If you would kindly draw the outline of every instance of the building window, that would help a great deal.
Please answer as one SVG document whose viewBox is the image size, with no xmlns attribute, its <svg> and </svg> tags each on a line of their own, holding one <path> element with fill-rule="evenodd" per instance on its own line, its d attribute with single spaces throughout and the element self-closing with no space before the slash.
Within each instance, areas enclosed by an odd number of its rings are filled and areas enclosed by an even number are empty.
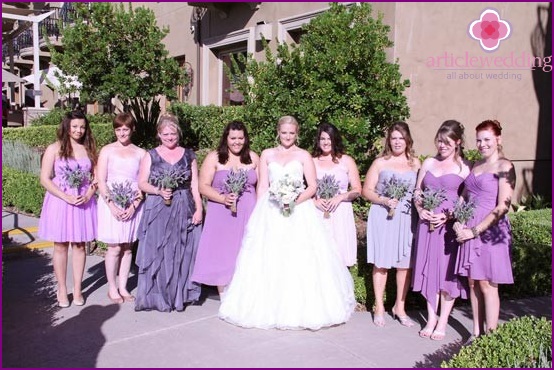
<svg viewBox="0 0 554 370">
<path fill-rule="evenodd" d="M 245 71 L 245 67 L 243 63 L 240 62 L 238 56 L 241 55 L 245 58 L 247 54 L 246 48 L 241 49 L 221 52 L 219 54 L 219 58 L 222 62 L 223 71 L 222 72 L 222 106 L 239 105 L 244 105 L 244 95 L 236 89 L 234 85 L 233 76 L 241 74 Z M 234 70 L 231 60 L 233 55 L 238 65 L 238 70 Z M 231 79 L 226 71 L 229 70 L 231 74 Z M 223 67 L 224 64 L 227 68 Z"/>
</svg>

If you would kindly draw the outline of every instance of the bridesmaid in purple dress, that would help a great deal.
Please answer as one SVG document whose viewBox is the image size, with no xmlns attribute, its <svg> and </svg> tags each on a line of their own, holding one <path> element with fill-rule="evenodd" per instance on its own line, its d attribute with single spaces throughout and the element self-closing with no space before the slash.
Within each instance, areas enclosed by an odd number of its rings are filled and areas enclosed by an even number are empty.
<svg viewBox="0 0 554 370">
<path fill-rule="evenodd" d="M 54 272 L 57 283 L 57 299 L 59 307 L 70 307 L 66 283 L 68 254 L 69 245 L 72 245 L 73 291 L 73 301 L 75 305 L 81 306 L 85 303 L 81 288 L 86 258 L 85 243 L 94 240 L 97 234 L 96 200 L 94 196 L 96 189 L 96 184 L 92 181 L 96 160 L 96 145 L 86 116 L 80 111 L 74 111 L 66 114 L 57 131 L 57 141 L 48 146 L 43 156 L 40 177 L 41 184 L 47 189 L 45 196 L 39 224 L 39 238 L 54 241 L 53 264 Z M 78 179 L 82 177 L 82 181 L 70 181 Z"/>
<path fill-rule="evenodd" d="M 400 324 L 409 327 L 416 325 L 405 313 L 405 300 L 410 286 L 411 272 L 411 256 L 413 240 L 413 230 L 415 223 L 413 216 L 411 194 L 406 194 L 400 200 L 384 196 L 382 191 L 385 182 L 394 176 L 409 185 L 410 190 L 414 188 L 417 172 L 421 165 L 413 150 L 413 142 L 408 125 L 404 122 L 394 122 L 387 131 L 384 153 L 373 162 L 367 173 L 363 187 L 362 196 L 373 203 L 368 213 L 367 228 L 367 246 L 368 262 L 373 264 L 372 276 L 375 299 L 374 324 L 381 327 L 386 325 L 385 317 L 384 296 L 388 273 L 392 267 L 396 268 L 396 292 L 395 303 L 392 309 L 393 317 L 398 317 Z M 394 215 L 388 218 L 388 214 L 391 208 L 395 209 Z"/>
<path fill-rule="evenodd" d="M 500 309 L 500 302 L 497 284 L 513 284 L 511 260 L 511 246 L 512 242 L 510 226 L 507 216 L 516 182 L 514 166 L 504 155 L 502 151 L 501 125 L 497 120 L 485 120 L 476 127 L 476 145 L 483 159 L 475 163 L 471 172 L 465 181 L 464 199 L 476 198 L 477 206 L 473 218 L 468 221 L 466 227 L 457 222 L 454 227 L 457 234 L 457 240 L 462 243 L 457 259 L 457 273 L 468 277 L 473 318 L 473 333 L 475 337 L 497 328 Z"/>
<path fill-rule="evenodd" d="M 339 184 L 339 193 L 329 200 L 314 197 L 314 203 L 319 210 L 322 219 L 334 238 L 344 266 L 354 266 L 357 262 L 357 237 L 352 202 L 361 194 L 361 184 L 357 167 L 352 157 L 345 154 L 341 136 L 337 128 L 329 123 L 323 123 L 319 125 L 313 152 L 312 153 L 318 181 L 325 175 L 333 175 Z M 324 212 L 329 212 L 330 217 L 324 218 Z"/>
<path fill-rule="evenodd" d="M 420 218 L 416 236 L 415 259 L 413 278 L 413 291 L 420 291 L 427 301 L 427 324 L 419 333 L 420 337 L 441 340 L 445 337 L 448 320 L 456 298 L 461 297 L 467 299 L 467 280 L 456 275 L 455 268 L 456 259 L 459 245 L 456 241 L 456 236 L 453 230 L 453 222 L 449 217 L 461 193 L 464 179 L 470 174 L 470 163 L 463 159 L 463 142 L 464 130 L 462 125 L 454 120 L 448 120 L 441 125 L 435 137 L 435 143 L 438 152 L 436 156 L 426 159 L 423 163 L 416 182 L 416 207 Z M 433 211 L 423 209 L 417 198 L 418 193 L 428 188 L 446 190 L 446 199 Z M 430 224 L 434 224 L 435 230 L 430 232 Z M 440 302 L 440 317 L 438 316 Z"/>
<path fill-rule="evenodd" d="M 239 252 L 245 228 L 256 202 L 256 188 L 258 173 L 259 156 L 250 149 L 248 132 L 244 124 L 239 121 L 232 121 L 225 128 L 216 151 L 210 152 L 205 159 L 200 170 L 199 183 L 199 189 L 201 194 L 208 199 L 207 212 L 203 230 L 200 240 L 192 280 L 206 285 L 217 286 L 219 294 L 223 294 L 226 287 L 231 281 L 234 274 L 236 259 Z M 238 196 L 224 191 L 223 185 L 230 171 L 244 168 L 247 172 L 247 182 L 243 192 Z M 231 207 L 236 201 L 236 212 L 232 212 Z"/>
</svg>

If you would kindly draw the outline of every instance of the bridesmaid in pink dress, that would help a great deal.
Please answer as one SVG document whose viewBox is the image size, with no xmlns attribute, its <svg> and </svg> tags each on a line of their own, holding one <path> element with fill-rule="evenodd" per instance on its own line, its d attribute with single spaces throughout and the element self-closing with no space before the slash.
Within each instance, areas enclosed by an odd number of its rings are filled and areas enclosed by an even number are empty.
<svg viewBox="0 0 554 370">
<path fill-rule="evenodd" d="M 323 123 L 319 125 L 312 153 L 318 180 L 322 179 L 325 175 L 332 175 L 339 182 L 339 193 L 331 199 L 314 198 L 314 202 L 326 226 L 334 237 L 340 255 L 345 266 L 354 266 L 357 262 L 357 239 L 352 202 L 360 195 L 362 186 L 356 164 L 352 158 L 344 153 L 344 148 L 340 134 L 337 128 L 329 123 Z M 326 211 L 331 215 L 327 218 L 323 217 Z"/>
<path fill-rule="evenodd" d="M 232 121 L 226 127 L 219 143 L 217 150 L 210 152 L 203 161 L 199 177 L 199 191 L 208 201 L 205 221 L 199 244 L 192 280 L 206 285 L 217 286 L 219 294 L 223 295 L 225 289 L 232 279 L 245 228 L 256 203 L 256 187 L 258 175 L 259 156 L 254 152 L 250 150 L 250 143 L 248 133 L 244 124 L 239 121 Z M 228 174 L 233 169 L 246 169 L 248 178 L 243 192 L 238 196 L 224 191 L 223 185 Z M 230 206 L 236 201 L 236 213 L 231 212 Z"/>
<path fill-rule="evenodd" d="M 64 308 L 70 306 L 66 282 L 69 244 L 72 248 L 73 286 L 73 304 L 80 306 L 85 304 L 81 288 L 86 259 L 85 242 L 95 240 L 97 231 L 96 214 L 96 200 L 94 196 L 96 189 L 96 184 L 92 181 L 96 160 L 96 145 L 86 116 L 80 111 L 74 111 L 66 114 L 57 131 L 57 141 L 48 146 L 43 156 L 40 177 L 41 184 L 47 189 L 40 218 L 38 235 L 41 239 L 54 241 L 53 266 L 57 284 L 57 296 L 58 306 Z M 82 177 L 76 175 L 83 172 L 87 174 L 82 181 L 72 182 L 64 174 L 71 174 L 72 178 Z M 83 171 L 76 171 L 79 167 Z"/>
<path fill-rule="evenodd" d="M 500 302 L 497 284 L 513 284 L 511 260 L 511 251 L 512 241 L 510 225 L 507 217 L 516 181 L 514 166 L 504 155 L 502 151 L 501 124 L 495 120 L 485 120 L 476 127 L 476 145 L 483 159 L 476 162 L 465 182 L 464 198 L 474 198 L 478 202 L 473 218 L 468 221 L 466 227 L 457 222 L 454 226 L 458 242 L 462 243 L 457 260 L 457 273 L 468 277 L 473 318 L 473 338 L 497 328 L 500 309 Z"/>
<path fill-rule="evenodd" d="M 128 291 L 126 287 L 132 260 L 132 245 L 137 239 L 137 231 L 142 213 L 141 202 L 142 198 L 137 181 L 140 161 L 147 152 L 131 143 L 131 136 L 135 129 L 135 121 L 130 113 L 121 113 L 114 118 L 113 127 L 117 141 L 103 147 L 99 155 L 98 168 L 98 185 L 100 196 L 98 203 L 98 240 L 107 243 L 108 249 L 105 258 L 105 265 L 108 284 L 108 298 L 114 303 L 133 302 L 134 298 Z M 135 197 L 126 208 L 121 208 L 113 202 L 108 191 L 116 184 L 124 184 L 129 183 L 135 192 Z M 119 275 L 119 285 L 115 284 L 117 275 Z"/>
</svg>

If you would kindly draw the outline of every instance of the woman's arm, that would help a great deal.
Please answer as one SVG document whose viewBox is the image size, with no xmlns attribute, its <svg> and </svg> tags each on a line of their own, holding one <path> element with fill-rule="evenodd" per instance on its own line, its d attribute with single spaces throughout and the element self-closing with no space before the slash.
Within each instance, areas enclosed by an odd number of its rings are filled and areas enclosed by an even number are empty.
<svg viewBox="0 0 554 370">
<path fill-rule="evenodd" d="M 191 180 L 191 187 L 192 193 L 196 208 L 192 218 L 192 222 L 196 225 L 202 223 L 202 217 L 203 213 L 202 202 L 200 194 L 198 184 L 199 186 L 198 170 L 197 161 L 198 160 L 194 159 L 191 164 L 192 177 Z"/>
<path fill-rule="evenodd" d="M 77 201 L 77 197 L 67 194 L 60 189 L 52 180 L 54 172 L 54 165 L 57 154 L 59 150 L 59 143 L 55 143 L 48 146 L 43 156 L 41 165 L 40 178 L 40 182 L 43 187 L 51 194 L 61 199 L 70 204 L 74 205 Z"/>
<path fill-rule="evenodd" d="M 295 204 L 299 204 L 307 200 L 312 198 L 315 194 L 317 190 L 317 179 L 315 166 L 312 158 L 310 154 L 306 151 L 302 150 L 300 161 L 302 162 L 303 166 L 304 177 L 306 181 L 307 185 L 306 189 L 295 199 Z"/>
<path fill-rule="evenodd" d="M 270 150 L 266 148 L 262 153 L 260 157 L 259 164 L 259 173 L 257 191 L 257 199 L 260 199 L 267 191 L 269 187 L 268 166 L 267 160 L 270 155 Z"/>
<path fill-rule="evenodd" d="M 366 175 L 362 190 L 362 196 L 373 204 L 380 204 L 390 208 L 391 207 L 395 207 L 398 201 L 393 199 L 378 195 L 376 188 L 378 181 L 379 173 L 383 165 L 382 163 L 383 159 L 378 157 L 372 164 L 368 170 Z"/>
<path fill-rule="evenodd" d="M 206 157 L 203 162 L 200 170 L 199 179 L 199 191 L 201 195 L 207 198 L 211 201 L 219 203 L 226 204 L 226 195 L 220 193 L 220 191 L 212 187 L 213 178 L 217 169 L 217 164 L 218 160 L 217 153 L 218 152 L 212 151 Z"/>
<path fill-rule="evenodd" d="M 477 238 L 480 234 L 499 221 L 504 216 L 508 213 L 510 207 L 516 180 L 515 170 L 512 163 L 506 159 L 500 159 L 498 165 L 496 174 L 499 178 L 498 185 L 498 194 L 496 207 L 480 222 L 470 229 L 462 229 L 458 231 L 458 241 L 462 242 L 470 239 Z"/>
<path fill-rule="evenodd" d="M 348 176 L 350 188 L 349 191 L 342 194 L 338 194 L 328 201 L 328 212 L 334 212 L 341 202 L 350 202 L 356 199 L 361 194 L 362 188 L 358 170 L 356 164 L 352 158 L 346 155 L 344 155 L 341 160 L 347 168 L 348 172 Z"/>
</svg>

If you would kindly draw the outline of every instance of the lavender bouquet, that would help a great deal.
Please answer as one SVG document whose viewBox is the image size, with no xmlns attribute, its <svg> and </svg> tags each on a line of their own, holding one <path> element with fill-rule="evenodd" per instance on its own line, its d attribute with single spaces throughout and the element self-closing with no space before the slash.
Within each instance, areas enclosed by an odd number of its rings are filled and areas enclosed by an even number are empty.
<svg viewBox="0 0 554 370">
<path fill-rule="evenodd" d="M 91 181 L 92 177 L 90 172 L 85 170 L 78 164 L 75 168 L 71 168 L 68 163 L 65 166 L 61 168 L 62 174 L 62 178 L 65 182 L 69 188 L 79 189 L 86 181 Z"/>
<path fill-rule="evenodd" d="M 334 175 L 325 174 L 323 178 L 317 181 L 317 186 L 316 197 L 323 199 L 328 200 L 332 198 L 338 194 L 339 190 L 339 184 Z M 330 213 L 326 210 L 324 213 L 324 218 L 330 218 Z"/>
<path fill-rule="evenodd" d="M 411 184 L 406 180 L 402 180 L 397 177 L 393 175 L 383 183 L 383 187 L 381 193 L 381 195 L 389 198 L 399 200 L 403 198 L 407 194 L 411 191 Z M 394 216 L 395 212 L 395 208 L 390 208 L 388 212 L 387 218 L 390 219 Z"/>
<path fill-rule="evenodd" d="M 272 183 L 269 189 L 269 199 L 272 200 L 278 204 L 282 214 L 287 218 L 293 212 L 295 201 L 298 196 L 305 188 L 303 181 L 299 179 L 293 179 L 287 173 L 284 177 L 279 180 Z"/>
<path fill-rule="evenodd" d="M 228 174 L 224 182 L 222 187 L 224 192 L 229 194 L 230 193 L 234 194 L 238 197 L 242 194 L 245 188 L 248 178 L 247 169 L 237 169 L 239 170 L 232 169 Z M 230 208 L 232 213 L 236 215 L 237 209 L 236 198 L 234 202 Z"/>
<path fill-rule="evenodd" d="M 419 200 L 423 208 L 431 212 L 435 210 L 441 203 L 447 199 L 446 194 L 446 190 L 442 188 L 435 189 L 433 188 L 426 188 L 419 196 Z M 429 231 L 431 232 L 435 230 L 434 224 L 430 224 Z"/>
<path fill-rule="evenodd" d="M 134 200 L 138 198 L 139 192 L 133 188 L 130 181 L 126 180 L 124 183 L 120 183 L 116 182 L 112 183 L 108 188 L 108 197 L 115 205 L 124 210 L 128 208 Z"/>
<path fill-rule="evenodd" d="M 477 204 L 476 199 L 471 198 L 466 201 L 461 201 L 456 204 L 453 210 L 453 214 L 456 220 L 465 225 L 467 221 L 473 217 Z"/>
<path fill-rule="evenodd" d="M 183 184 L 190 179 L 185 170 L 185 169 L 180 166 L 175 167 L 167 168 L 160 169 L 152 172 L 150 176 L 150 183 L 156 186 L 160 189 L 174 189 Z M 164 199 L 164 203 L 168 206 L 171 205 L 171 198 L 169 199 Z"/>
</svg>

